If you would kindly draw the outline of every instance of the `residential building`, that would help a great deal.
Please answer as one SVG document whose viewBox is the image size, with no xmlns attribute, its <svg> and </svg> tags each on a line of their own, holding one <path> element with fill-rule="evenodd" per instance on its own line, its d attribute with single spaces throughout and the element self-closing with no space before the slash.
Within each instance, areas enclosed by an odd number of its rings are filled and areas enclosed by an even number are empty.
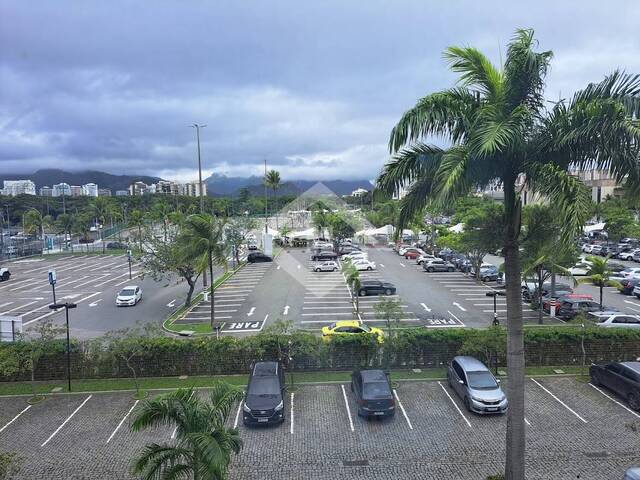
<svg viewBox="0 0 640 480">
<path fill-rule="evenodd" d="M 83 194 L 83 190 L 81 186 L 77 186 L 72 185 L 70 188 L 71 196 L 75 197 L 82 196 Z"/>
<path fill-rule="evenodd" d="M 82 186 L 82 194 L 85 196 L 97 197 L 98 195 L 98 185 L 94 183 L 89 183 Z"/>
<path fill-rule="evenodd" d="M 111 189 L 105 188 L 99 188 L 98 191 L 98 196 L 110 197 L 112 194 Z"/>
<path fill-rule="evenodd" d="M 368 192 L 369 191 L 363 188 L 357 188 L 351 192 L 351 196 L 358 197 L 366 195 Z"/>
<path fill-rule="evenodd" d="M 15 196 L 24 194 L 29 195 L 36 195 L 36 187 L 34 182 L 30 180 L 5 180 L 3 183 L 2 195 Z"/>
<path fill-rule="evenodd" d="M 139 181 L 135 182 L 129 186 L 129 195 L 135 196 L 138 195 L 151 194 L 156 193 L 156 184 L 148 185 L 143 182 Z"/>
<path fill-rule="evenodd" d="M 67 196 L 71 196 L 71 188 L 69 184 L 62 182 L 64 183 L 54 184 L 52 188 L 52 196 L 54 197 L 58 197 L 63 195 Z"/>
<path fill-rule="evenodd" d="M 178 194 L 187 196 L 198 197 L 200 196 L 199 182 L 195 181 L 194 182 L 190 182 L 183 184 L 178 185 Z M 204 182 L 202 183 L 203 189 L 203 196 L 207 196 L 207 186 Z"/>
<path fill-rule="evenodd" d="M 127 196 L 129 195 L 129 191 L 127 190 L 116 190 L 115 192 L 115 196 Z"/>
<path fill-rule="evenodd" d="M 52 188 L 48 186 L 44 186 L 40 188 L 39 195 L 45 197 L 52 197 L 53 195 L 53 188 Z"/>
<path fill-rule="evenodd" d="M 573 175 L 578 177 L 591 191 L 591 197 L 593 202 L 600 203 L 608 197 L 619 197 L 623 195 L 623 191 L 622 187 L 610 173 L 604 170 L 592 169 L 581 170 L 579 169 L 573 169 L 569 171 Z"/>
</svg>

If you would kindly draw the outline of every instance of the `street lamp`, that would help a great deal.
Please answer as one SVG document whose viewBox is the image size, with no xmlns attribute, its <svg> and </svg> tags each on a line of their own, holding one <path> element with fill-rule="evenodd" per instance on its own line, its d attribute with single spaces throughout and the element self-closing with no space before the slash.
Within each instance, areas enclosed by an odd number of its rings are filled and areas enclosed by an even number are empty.
<svg viewBox="0 0 640 480">
<path fill-rule="evenodd" d="M 127 251 L 128 262 L 129 272 L 129 278 L 131 281 L 132 277 L 132 259 L 131 257 L 132 253 L 130 249 L 128 250 Z"/>
<path fill-rule="evenodd" d="M 497 312 L 497 296 L 505 296 L 505 292 L 497 291 L 498 290 L 493 290 L 489 292 L 486 292 L 486 296 L 491 297 L 493 297 L 493 311 L 494 309 L 493 316 L 493 325 L 499 325 L 499 322 Z"/>
<path fill-rule="evenodd" d="M 65 308 L 66 318 L 66 340 L 67 344 L 66 348 L 67 364 L 68 391 L 71 392 L 71 377 L 70 354 L 70 341 L 69 318 L 69 309 L 73 309 L 77 307 L 77 304 L 68 302 L 63 303 L 56 303 L 49 305 L 49 309 L 56 310 L 60 308 Z"/>
</svg>

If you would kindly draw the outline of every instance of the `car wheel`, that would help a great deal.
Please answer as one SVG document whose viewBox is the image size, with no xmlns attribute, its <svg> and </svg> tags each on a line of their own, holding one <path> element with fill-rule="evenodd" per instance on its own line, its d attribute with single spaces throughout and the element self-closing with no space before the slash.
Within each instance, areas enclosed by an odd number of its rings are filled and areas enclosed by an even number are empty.
<svg viewBox="0 0 640 480">
<path fill-rule="evenodd" d="M 359 291 L 359 296 L 366 296 L 367 292 L 366 294 L 366 290 L 363 289 Z"/>
<path fill-rule="evenodd" d="M 434 268 L 433 267 L 429 267 L 428 269 L 427 267 L 427 272 L 432 273 L 434 272 Z"/>
<path fill-rule="evenodd" d="M 467 411 L 472 412 L 470 402 L 468 397 L 465 397 L 464 400 L 464 405 Z"/>
<path fill-rule="evenodd" d="M 10 277 L 10 273 L 8 272 L 4 272 L 2 276 L 2 280 L 4 281 L 8 281 Z"/>
<path fill-rule="evenodd" d="M 636 296 L 639 300 L 640 298 L 640 294 L 636 294 Z"/>
<path fill-rule="evenodd" d="M 320 268 L 316 268 L 315 270 L 316 272 L 320 272 L 322 270 Z"/>
<path fill-rule="evenodd" d="M 490 281 L 489 277 L 485 277 L 481 280 L 484 282 L 488 282 Z"/>
<path fill-rule="evenodd" d="M 368 271 L 371 271 L 372 269 L 371 265 L 370 267 L 369 265 L 367 268 Z"/>
<path fill-rule="evenodd" d="M 389 296 L 392 294 L 392 290 L 390 289 L 386 289 L 385 292 L 386 295 Z"/>
<path fill-rule="evenodd" d="M 590 375 L 590 379 L 591 383 L 595 386 L 601 386 L 602 384 L 600 380 L 598 375 L 595 373 L 594 373 Z"/>
<path fill-rule="evenodd" d="M 630 408 L 634 410 L 639 411 L 640 409 L 640 393 L 636 392 L 633 392 L 629 394 L 628 401 Z"/>
<path fill-rule="evenodd" d="M 334 267 L 332 271 L 335 272 L 337 269 Z"/>
</svg>

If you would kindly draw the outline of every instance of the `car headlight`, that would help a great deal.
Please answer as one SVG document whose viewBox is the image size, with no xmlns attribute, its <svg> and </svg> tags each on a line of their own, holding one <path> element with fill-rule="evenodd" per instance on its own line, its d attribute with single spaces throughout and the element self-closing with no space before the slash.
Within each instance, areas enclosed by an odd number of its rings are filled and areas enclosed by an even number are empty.
<svg viewBox="0 0 640 480">
<path fill-rule="evenodd" d="M 251 409 L 245 404 L 243 404 L 243 411 L 247 413 L 251 413 Z"/>
<path fill-rule="evenodd" d="M 283 401 L 282 401 L 275 407 L 275 411 L 277 411 L 282 410 L 284 405 Z"/>
<path fill-rule="evenodd" d="M 472 396 L 471 399 L 477 402 L 482 402 L 482 399 Z"/>
</svg>

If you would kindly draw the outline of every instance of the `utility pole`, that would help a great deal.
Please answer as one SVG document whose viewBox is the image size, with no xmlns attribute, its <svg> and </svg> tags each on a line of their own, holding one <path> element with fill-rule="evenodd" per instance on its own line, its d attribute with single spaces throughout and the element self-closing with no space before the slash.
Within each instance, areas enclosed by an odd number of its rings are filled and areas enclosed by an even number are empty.
<svg viewBox="0 0 640 480">
<path fill-rule="evenodd" d="M 201 160 L 200 137 L 200 129 L 206 127 L 206 125 L 200 125 L 195 123 L 190 127 L 195 128 L 197 137 L 197 148 L 198 162 L 199 184 L 200 209 L 200 213 L 203 214 L 204 212 L 204 203 L 203 190 L 202 175 Z M 202 272 L 203 287 L 206 288 L 207 286 L 207 278 L 206 269 Z"/>
<path fill-rule="evenodd" d="M 265 213 L 265 233 L 268 233 L 268 219 L 267 198 L 267 186 L 266 182 L 267 178 L 267 168 L 266 157 L 264 160 L 264 177 L 263 181 L 264 187 L 264 191 Z"/>
</svg>

